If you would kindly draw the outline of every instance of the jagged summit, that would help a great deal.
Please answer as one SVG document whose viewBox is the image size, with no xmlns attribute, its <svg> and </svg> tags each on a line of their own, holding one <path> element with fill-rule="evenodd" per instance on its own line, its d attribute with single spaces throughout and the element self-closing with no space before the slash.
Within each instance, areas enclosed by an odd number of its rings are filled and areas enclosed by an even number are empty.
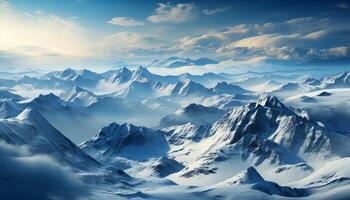
<svg viewBox="0 0 350 200">
<path fill-rule="evenodd" d="M 34 109 L 30 108 L 27 108 L 21 112 L 16 118 L 20 120 L 33 120 L 40 121 L 44 123 L 45 122 L 47 122 L 47 120 L 38 112 Z"/>
<path fill-rule="evenodd" d="M 165 137 L 162 132 L 140 126 L 136 126 L 132 124 L 125 123 L 123 124 L 111 123 L 111 124 L 101 129 L 99 133 L 90 140 L 85 142 L 80 145 L 81 149 L 90 154 L 91 155 L 98 155 L 104 157 L 109 157 L 115 155 L 135 160 L 138 160 L 153 157 L 158 157 L 163 155 L 167 151 L 168 147 Z"/>
<path fill-rule="evenodd" d="M 250 135 L 254 135 L 258 137 L 253 140 L 262 142 L 268 140 L 280 145 L 292 152 L 299 153 L 330 153 L 332 148 L 330 139 L 324 128 L 313 121 L 298 115 L 288 108 L 275 97 L 267 97 L 260 100 L 256 103 L 252 103 L 244 106 L 239 107 L 230 111 L 216 123 L 213 126 L 211 133 L 216 139 L 216 143 L 226 143 L 233 144 L 240 141 L 242 142 Z"/>
<path fill-rule="evenodd" d="M 76 86 L 60 94 L 60 97 L 65 101 L 74 103 L 79 106 L 88 106 L 96 102 L 97 100 L 97 99 L 96 95 L 89 91 Z"/>
<path fill-rule="evenodd" d="M 46 120 L 39 112 L 32 108 L 27 108 L 16 117 L 4 120 L 0 120 L 0 127 L 3 127 L 0 131 L 0 139 L 10 144 L 19 145 L 26 145 L 32 153 L 51 156 L 62 163 L 67 164 L 71 167 L 79 169 L 91 169 L 100 165 L 97 162 L 85 154 L 75 145 Z M 6 129 L 4 127 L 11 127 Z"/>
<path fill-rule="evenodd" d="M 274 194 L 275 195 L 287 197 L 301 197 L 308 196 L 309 192 L 305 189 L 293 188 L 284 186 L 280 186 L 279 184 L 272 182 L 264 180 L 254 167 L 250 167 L 245 170 L 239 173 L 226 181 L 229 185 L 233 185 L 240 184 L 244 185 L 249 184 L 247 185 L 252 185 L 252 189 L 260 191 L 270 195 Z"/>
<path fill-rule="evenodd" d="M 287 109 L 289 109 L 275 96 L 265 96 L 267 97 L 258 100 L 256 104 L 257 106 L 259 105 L 272 108 Z"/>
<path fill-rule="evenodd" d="M 139 75 L 150 75 L 151 73 L 147 68 L 140 65 L 138 68 L 137 66 L 137 68 L 134 72 L 134 74 Z"/>
<path fill-rule="evenodd" d="M 185 81 L 177 83 L 172 93 L 175 94 L 182 96 L 197 96 L 195 95 L 204 96 L 209 96 L 213 94 L 211 90 L 198 83 L 193 81 L 189 79 L 186 79 Z"/>
<path fill-rule="evenodd" d="M 124 67 L 117 70 L 110 71 L 105 73 L 106 75 L 106 81 L 109 83 L 113 83 L 118 84 L 125 83 L 131 79 L 132 75 L 132 71 L 125 67 Z"/>
<path fill-rule="evenodd" d="M 254 167 L 248 167 L 247 169 L 241 172 L 229 179 L 229 183 L 232 184 L 250 184 L 259 183 L 264 181 L 263 177 L 260 175 Z"/>
<path fill-rule="evenodd" d="M 75 75 L 76 77 L 76 71 L 70 68 L 68 68 L 64 70 L 60 73 L 57 73 L 58 77 L 64 79 L 70 79 L 74 77 Z"/>
<path fill-rule="evenodd" d="M 338 74 L 336 74 L 322 80 L 321 86 L 324 88 L 336 88 L 340 87 L 349 86 L 350 84 L 350 71 L 345 71 L 345 72 Z"/>
<path fill-rule="evenodd" d="M 15 94 L 6 90 L 4 90 L 0 89 L 0 100 L 8 100 L 19 101 L 25 99 L 22 96 Z"/>
<path fill-rule="evenodd" d="M 315 86 L 320 84 L 321 82 L 321 81 L 312 77 L 308 78 L 306 78 L 303 82 L 303 83 Z"/>
<path fill-rule="evenodd" d="M 214 92 L 220 94 L 243 94 L 251 92 L 249 91 L 244 89 L 239 86 L 232 84 L 225 82 L 227 81 L 221 81 L 223 82 L 219 82 L 213 89 Z"/>
<path fill-rule="evenodd" d="M 22 111 L 22 106 L 16 103 L 11 100 L 2 100 L 4 101 L 0 101 L 0 117 L 3 118 L 15 117 L 16 116 Z"/>
<path fill-rule="evenodd" d="M 132 75 L 131 80 L 136 81 L 144 82 L 155 81 L 152 79 L 157 79 L 154 77 L 158 77 L 157 76 L 148 71 L 148 69 L 140 65 L 135 71 L 133 71 Z"/>
<path fill-rule="evenodd" d="M 57 96 L 52 93 L 51 93 L 44 95 L 40 94 L 39 96 L 35 98 L 29 103 L 31 107 L 32 106 L 36 106 L 38 105 L 42 106 L 46 106 L 54 108 L 61 108 L 65 106 L 65 103 Z"/>
</svg>

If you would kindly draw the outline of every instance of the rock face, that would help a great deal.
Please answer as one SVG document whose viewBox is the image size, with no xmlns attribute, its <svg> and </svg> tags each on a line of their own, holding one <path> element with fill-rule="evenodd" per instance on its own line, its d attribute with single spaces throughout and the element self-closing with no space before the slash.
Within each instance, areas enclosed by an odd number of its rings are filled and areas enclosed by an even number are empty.
<svg viewBox="0 0 350 200">
<path fill-rule="evenodd" d="M 83 151 L 96 158 L 100 158 L 107 159 L 112 158 L 116 156 L 122 157 L 133 160 L 143 160 L 151 158 L 158 157 L 165 155 L 168 150 L 168 144 L 164 135 L 161 131 L 157 131 L 144 127 L 135 126 L 131 124 L 124 124 L 120 125 L 112 122 L 109 126 L 102 128 L 98 135 L 94 136 L 92 139 L 81 144 L 80 146 Z"/>
<path fill-rule="evenodd" d="M 331 93 L 327 92 L 326 93 L 325 91 L 320 93 L 316 96 L 331 96 Z"/>
<path fill-rule="evenodd" d="M 266 97 L 254 103 L 239 107 L 227 112 L 222 118 L 206 129 L 188 124 L 184 125 L 171 127 L 164 130 L 170 143 L 177 146 L 181 146 L 179 152 L 175 152 L 174 155 L 186 155 L 193 156 L 193 162 L 189 166 L 178 173 L 178 178 L 185 181 L 197 178 L 211 176 L 207 179 L 219 179 L 226 173 L 230 173 L 226 167 L 219 167 L 227 165 L 233 160 L 238 165 L 266 166 L 287 165 L 296 166 L 300 163 L 304 163 L 311 155 L 315 157 L 324 158 L 338 155 L 335 148 L 336 144 L 332 137 L 322 126 L 303 115 L 299 115 L 290 108 L 285 105 L 275 97 Z M 196 153 L 192 154 L 193 147 L 201 148 Z"/>
<path fill-rule="evenodd" d="M 154 162 L 149 167 L 156 176 L 162 178 L 174 173 L 175 173 L 183 169 L 184 167 L 183 165 L 176 161 L 176 160 L 165 157 L 160 157 Z"/>
<path fill-rule="evenodd" d="M 169 143 L 171 144 L 178 145 L 184 144 L 186 142 L 192 142 L 190 141 L 198 142 L 205 138 L 209 136 L 211 126 L 209 125 L 205 125 L 197 126 L 190 123 L 189 123 L 181 125 L 173 126 L 163 129 L 167 138 Z"/>
<path fill-rule="evenodd" d="M 296 114 L 290 109 L 288 108 L 275 97 L 267 97 L 256 102 L 235 109 L 228 113 L 216 123 L 213 126 L 211 133 L 215 137 L 218 142 L 222 143 L 233 144 L 247 137 L 257 137 L 262 140 L 269 140 L 287 149 L 292 152 L 299 153 L 326 153 L 331 151 L 331 144 L 330 139 L 324 129 L 316 123 Z"/>
</svg>

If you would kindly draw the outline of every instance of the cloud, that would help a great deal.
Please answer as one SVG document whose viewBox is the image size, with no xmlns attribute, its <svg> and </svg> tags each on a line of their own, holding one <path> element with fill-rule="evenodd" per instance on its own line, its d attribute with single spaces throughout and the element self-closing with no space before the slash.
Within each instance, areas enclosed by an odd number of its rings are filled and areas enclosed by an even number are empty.
<svg viewBox="0 0 350 200">
<path fill-rule="evenodd" d="M 136 58 L 140 59 L 147 58 L 153 58 L 157 56 L 169 53 L 172 53 L 176 50 L 170 46 L 166 41 L 161 40 L 161 39 L 145 33 L 134 32 L 130 32 L 124 31 L 126 32 L 119 32 L 109 35 L 105 37 L 101 40 L 101 45 L 98 49 L 103 49 L 107 52 L 104 53 L 109 57 L 112 57 L 116 59 L 121 59 L 125 60 L 127 59 L 135 61 Z"/>
<path fill-rule="evenodd" d="M 302 18 L 297 18 L 291 19 L 286 21 L 286 23 L 291 25 L 296 24 L 309 22 L 315 18 L 309 17 L 300 17 Z"/>
<path fill-rule="evenodd" d="M 334 7 L 342 9 L 348 9 L 350 7 L 347 3 L 343 2 L 339 2 L 341 3 L 336 4 Z"/>
<path fill-rule="evenodd" d="M 248 70 L 263 68 L 270 66 L 265 62 L 266 58 L 267 57 L 261 56 L 257 56 L 253 58 L 239 60 L 231 59 L 225 60 L 217 64 L 210 64 L 203 66 L 200 67 L 196 66 L 187 66 L 175 68 L 148 68 L 150 71 L 158 74 L 169 75 L 181 74 L 186 73 L 197 74 L 201 74 L 215 71 L 217 73 L 238 73 L 245 72 Z"/>
<path fill-rule="evenodd" d="M 327 35 L 329 31 L 325 30 L 320 30 L 318 31 L 317 31 L 309 33 L 307 35 L 306 34 L 304 38 L 307 39 L 319 39 Z"/>
<path fill-rule="evenodd" d="M 1 10 L 5 11 L 3 10 L 8 10 L 12 8 L 11 4 L 7 1 L 3 0 L 0 0 L 0 12 Z"/>
<path fill-rule="evenodd" d="M 231 41 L 231 39 L 238 35 L 244 34 L 248 32 L 251 28 L 244 24 L 240 24 L 240 25 L 231 26 L 219 31 L 211 32 L 204 34 L 198 36 L 192 37 L 187 36 L 180 39 L 179 42 L 178 48 L 180 49 L 190 51 L 188 50 L 205 51 L 214 51 L 217 49 L 221 48 L 226 42 Z"/>
<path fill-rule="evenodd" d="M 55 68 L 59 67 L 63 68 L 68 65 L 80 68 L 85 67 L 99 67 L 106 66 L 114 61 L 115 59 L 136 58 L 139 51 L 145 56 L 146 51 L 149 56 L 153 52 L 158 53 L 162 50 L 168 51 L 165 42 L 156 37 L 144 32 L 125 32 L 109 33 L 111 32 L 100 33 L 81 26 L 76 18 L 70 17 L 62 17 L 39 11 L 25 13 L 10 6 L 6 6 L 10 8 L 0 12 L 0 22 L 6 29 L 1 30 L 0 39 L 0 67 L 14 67 Z M 131 25 L 130 19 L 128 24 L 124 21 L 124 25 Z"/>
<path fill-rule="evenodd" d="M 208 9 L 206 9 L 202 10 L 202 13 L 206 15 L 211 15 L 209 16 L 224 12 L 228 11 L 230 8 L 231 7 L 221 7 L 223 8 Z"/>
<path fill-rule="evenodd" d="M 314 58 L 321 59 L 330 60 L 340 58 L 349 57 L 350 55 L 350 47 L 340 46 L 338 47 L 334 47 L 326 49 L 309 49 L 308 53 L 307 51 L 307 56 L 310 58 L 316 59 Z"/>
<path fill-rule="evenodd" d="M 290 41 L 291 40 L 299 38 L 301 36 L 298 34 L 285 35 L 279 34 L 263 34 L 261 35 L 249 37 L 236 41 L 232 42 L 232 43 L 226 46 L 226 48 L 242 47 L 255 48 L 259 48 L 271 46 L 283 46 L 287 45 Z"/>
<path fill-rule="evenodd" d="M 0 143 L 0 195 L 2 199 L 34 199 L 38 200 L 59 199 L 78 199 L 87 196 L 89 193 L 84 184 L 72 174 L 69 169 L 63 167 L 47 156 L 32 156 L 25 147 L 14 146 L 4 143 Z"/>
<path fill-rule="evenodd" d="M 160 42 L 157 38 L 154 37 L 149 35 L 137 32 L 118 32 L 111 35 L 106 36 L 104 39 L 104 43 L 114 49 L 121 49 L 138 47 L 139 48 L 145 48 L 150 47 Z"/>
<path fill-rule="evenodd" d="M 70 59 L 79 59 L 88 57 L 97 53 L 90 50 L 94 46 L 91 38 L 87 37 L 87 32 L 80 27 L 73 18 L 63 18 L 55 15 L 47 14 L 41 12 L 29 13 L 22 13 L 12 9 L 0 13 L 0 23 L 7 29 L 2 29 L 0 39 L 0 51 L 7 54 L 16 55 L 20 58 L 25 58 L 29 59 L 29 63 L 24 64 L 29 65 L 35 63 L 46 64 L 54 59 L 56 63 L 61 60 Z"/>
<path fill-rule="evenodd" d="M 181 3 L 174 5 L 169 4 L 171 3 L 159 3 L 157 8 L 155 9 L 154 14 L 147 17 L 147 20 L 153 23 L 167 23 L 165 22 L 172 23 L 180 23 L 187 22 L 195 18 L 196 14 L 196 9 L 193 3 Z"/>
<path fill-rule="evenodd" d="M 344 46 L 340 47 L 336 47 L 330 48 L 326 51 L 330 52 L 328 53 L 335 56 L 346 56 L 348 55 L 350 51 L 349 52 L 350 48 L 349 47 L 345 47 Z"/>
<path fill-rule="evenodd" d="M 143 25 L 143 23 L 134 19 L 130 18 L 122 17 L 116 17 L 106 22 L 113 25 L 126 26 L 136 26 Z"/>
</svg>

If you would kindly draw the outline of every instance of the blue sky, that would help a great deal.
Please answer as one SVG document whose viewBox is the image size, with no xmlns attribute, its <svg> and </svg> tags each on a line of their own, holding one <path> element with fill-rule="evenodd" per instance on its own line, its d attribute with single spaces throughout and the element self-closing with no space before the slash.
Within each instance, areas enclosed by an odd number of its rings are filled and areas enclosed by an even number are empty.
<svg viewBox="0 0 350 200">
<path fill-rule="evenodd" d="M 249 64 L 267 64 L 292 65 L 297 63 L 304 65 L 341 65 L 350 63 L 350 1 L 297 1 L 275 0 L 237 1 L 212 0 L 192 1 L 159 1 L 121 0 L 117 1 L 97 0 L 34 0 L 30 1 L 20 0 L 0 0 L 0 21 L 2 25 L 0 45 L 0 67 L 23 67 L 52 68 L 72 66 L 93 68 L 104 67 L 112 67 L 116 62 L 139 63 L 147 63 L 154 59 L 172 56 L 199 57 L 208 57 L 222 61 L 227 59 L 240 65 Z"/>
</svg>

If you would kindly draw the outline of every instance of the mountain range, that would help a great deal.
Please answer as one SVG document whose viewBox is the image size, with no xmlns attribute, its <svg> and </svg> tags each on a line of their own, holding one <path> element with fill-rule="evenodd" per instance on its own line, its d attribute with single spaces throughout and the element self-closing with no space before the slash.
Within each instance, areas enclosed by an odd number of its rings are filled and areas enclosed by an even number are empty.
<svg viewBox="0 0 350 200">
<path fill-rule="evenodd" d="M 73 177 L 71 184 L 61 183 L 73 188 L 72 184 L 87 191 L 81 193 L 95 199 L 292 199 L 347 199 L 350 187 L 350 175 L 348 171 L 350 152 L 347 147 L 350 142 L 350 132 L 348 126 L 350 115 L 347 109 L 349 105 L 349 71 L 324 77 L 300 76 L 293 79 L 280 72 L 271 74 L 252 72 L 241 74 L 219 74 L 209 73 L 201 75 L 186 74 L 165 76 L 152 73 L 146 68 L 141 66 L 132 70 L 125 68 L 99 73 L 88 70 L 68 69 L 30 77 L 26 75 L 7 80 L 3 79 L 0 94 L 0 150 L 4 163 L 16 163 L 24 169 L 3 167 L 0 179 L 0 187 L 17 182 L 23 177 L 32 177 L 27 174 L 34 172 L 45 162 L 52 164 L 44 165 L 48 171 L 52 168 L 63 177 Z M 32 93 L 41 93 L 32 97 L 25 96 L 29 91 L 19 91 L 23 88 L 32 88 Z M 34 193 L 40 189 L 28 186 Z M 176 62 L 181 59 L 175 58 L 170 60 Z M 40 168 L 46 178 L 46 172 Z"/>
</svg>

